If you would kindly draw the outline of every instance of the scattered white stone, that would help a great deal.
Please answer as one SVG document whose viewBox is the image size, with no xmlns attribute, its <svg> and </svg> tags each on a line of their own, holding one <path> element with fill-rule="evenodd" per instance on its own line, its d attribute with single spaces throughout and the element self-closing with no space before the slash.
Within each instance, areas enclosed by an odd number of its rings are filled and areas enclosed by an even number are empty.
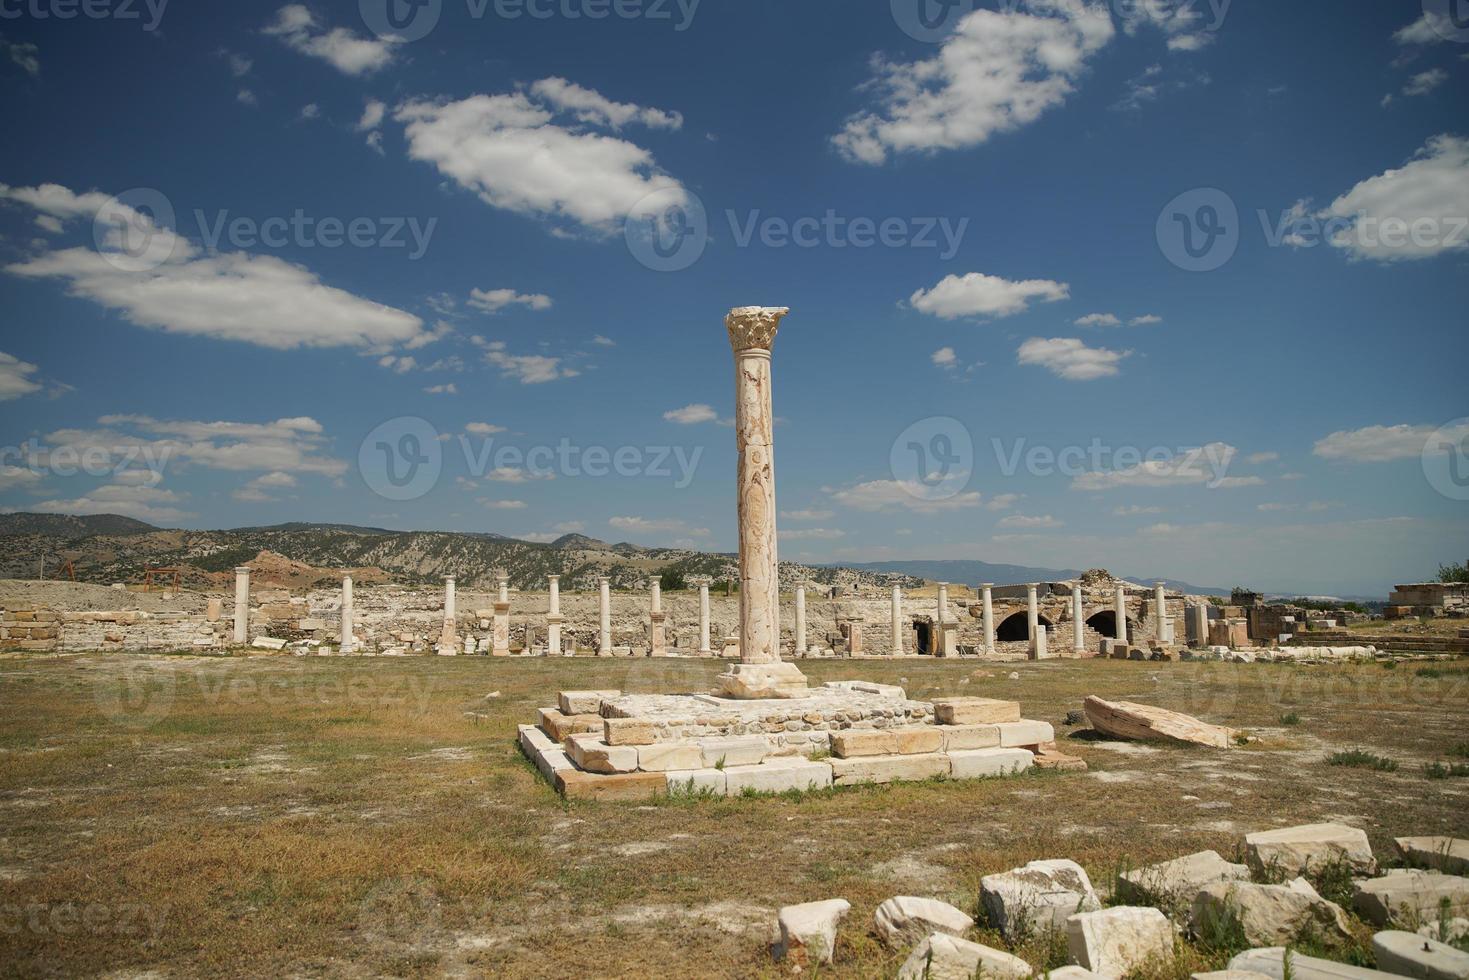
<svg viewBox="0 0 1469 980">
<path fill-rule="evenodd" d="M 851 909 L 850 903 L 843 899 L 835 899 L 782 907 L 777 914 L 780 938 L 775 957 L 799 966 L 830 964 L 833 956 L 838 925 Z"/>
<path fill-rule="evenodd" d="M 1372 944 L 1377 964 L 1382 971 L 1425 980 L 1462 980 L 1469 977 L 1469 954 L 1450 945 L 1404 931 L 1382 931 L 1374 936 Z"/>
<path fill-rule="evenodd" d="M 1190 980 L 1272 980 L 1268 975 L 1248 970 L 1225 969 L 1220 971 L 1198 972 L 1191 974 Z"/>
<path fill-rule="evenodd" d="M 1341 907 L 1321 897 L 1301 878 L 1286 885 L 1264 885 L 1247 882 L 1216 882 L 1201 889 L 1195 898 L 1193 906 L 1193 930 L 1195 934 L 1209 934 L 1213 923 L 1237 917 L 1246 941 L 1257 946 L 1292 943 L 1307 928 L 1312 928 L 1324 943 L 1332 945 L 1350 942 L 1352 935 L 1349 920 Z"/>
<path fill-rule="evenodd" d="M 1469 937 L 1469 918 L 1454 917 L 1440 923 L 1436 922 L 1420 927 L 1417 932 L 1418 935 L 1444 942 L 1456 944 Z"/>
<path fill-rule="evenodd" d="M 1431 868 L 1450 874 L 1463 875 L 1469 874 L 1469 840 L 1440 836 L 1398 838 L 1394 841 L 1405 861 L 1415 866 Z"/>
<path fill-rule="evenodd" d="M 1101 975 L 1122 977 L 1151 960 L 1159 963 L 1171 959 L 1174 946 L 1174 932 L 1172 924 L 1162 912 L 1154 908 L 1118 906 L 1098 911 L 1073 915 L 1067 921 L 1068 948 L 1072 958 L 1083 967 Z"/>
<path fill-rule="evenodd" d="M 1054 970 L 1047 971 L 1042 975 L 1048 980 L 1113 980 L 1078 966 L 1070 965 Z"/>
<path fill-rule="evenodd" d="M 1061 859 L 1035 861 L 1007 872 L 984 876 L 981 881 L 981 900 L 991 922 L 1008 940 L 1029 930 L 1046 931 L 1064 928 L 1067 919 L 1076 913 L 1094 911 L 1102 907 L 1084 869 L 1073 861 Z"/>
<path fill-rule="evenodd" d="M 1436 921 L 1442 909 L 1446 909 L 1450 916 L 1463 916 L 1469 909 L 1469 878 L 1414 869 L 1395 869 L 1379 878 L 1355 881 L 1354 885 L 1353 906 L 1360 915 L 1377 926 L 1384 927 L 1397 922 Z"/>
<path fill-rule="evenodd" d="M 1346 860 L 1355 872 L 1366 875 L 1375 873 L 1377 866 L 1364 830 L 1340 824 L 1321 823 L 1248 834 L 1245 839 L 1248 864 L 1257 873 L 1272 871 L 1289 875 L 1302 875 L 1309 869 L 1320 869 L 1338 861 Z"/>
<path fill-rule="evenodd" d="M 1216 882 L 1249 880 L 1248 866 L 1225 861 L 1216 851 L 1207 850 L 1157 864 L 1125 872 L 1118 876 L 1117 887 L 1118 896 L 1125 901 L 1144 904 L 1157 900 L 1173 903 L 1188 902 L 1205 886 Z"/>
<path fill-rule="evenodd" d="M 898 896 L 885 901 L 878 907 L 874 916 L 875 930 L 880 941 L 890 947 L 904 946 L 917 942 L 934 933 L 961 936 L 974 925 L 973 919 L 962 911 L 944 902 L 922 897 Z"/>
<path fill-rule="evenodd" d="M 970 980 L 978 976 L 1000 980 L 1028 980 L 1035 972 L 1027 962 L 1011 954 L 943 933 L 935 933 L 927 938 L 915 948 L 899 970 L 898 980 Z"/>
<path fill-rule="evenodd" d="M 1387 980 L 1392 974 L 1307 956 L 1291 951 L 1289 956 L 1291 980 Z M 1235 956 L 1228 964 L 1230 971 L 1247 971 L 1261 974 L 1275 980 L 1286 980 L 1285 963 L 1287 952 L 1284 946 L 1248 950 Z"/>
</svg>

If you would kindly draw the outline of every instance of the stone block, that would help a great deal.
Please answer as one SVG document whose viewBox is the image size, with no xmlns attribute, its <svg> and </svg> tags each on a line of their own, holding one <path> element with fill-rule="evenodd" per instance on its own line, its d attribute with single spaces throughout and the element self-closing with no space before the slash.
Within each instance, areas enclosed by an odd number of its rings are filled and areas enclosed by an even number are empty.
<svg viewBox="0 0 1469 980">
<path fill-rule="evenodd" d="M 948 751 L 990 748 L 1000 747 L 1000 731 L 998 725 L 954 725 L 939 727 L 944 739 L 944 750 Z"/>
<path fill-rule="evenodd" d="M 844 759 L 863 757 L 892 755 L 897 753 L 896 739 L 889 730 L 850 730 L 832 733 L 830 737 L 831 750 L 834 756 Z"/>
<path fill-rule="evenodd" d="M 1294 980 L 1388 980 L 1393 974 L 1303 955 L 1292 950 L 1289 954 L 1289 976 Z M 1283 946 L 1247 950 L 1233 957 L 1228 965 L 1230 971 L 1258 973 L 1275 980 L 1286 980 L 1287 972 L 1285 965 L 1287 949 Z"/>
<path fill-rule="evenodd" d="M 593 733 L 569 735 L 565 743 L 567 754 L 578 767 L 589 772 L 607 774 L 629 773 L 638 770 L 638 749 L 630 746 L 609 746 Z"/>
<path fill-rule="evenodd" d="M 603 699 L 618 697 L 622 692 L 614 690 L 575 690 L 558 692 L 558 706 L 561 712 L 567 715 L 590 714 L 599 714 Z"/>
<path fill-rule="evenodd" d="M 568 716 L 553 708 L 543 708 L 538 710 L 538 724 L 549 736 L 558 742 L 564 742 L 571 734 L 588 733 L 601 734 L 603 730 L 603 719 L 598 715 L 585 714 Z"/>
<path fill-rule="evenodd" d="M 1469 840 L 1440 836 L 1397 838 L 1395 844 L 1406 863 L 1415 866 L 1435 869 L 1448 874 L 1463 875 L 1469 874 Z"/>
<path fill-rule="evenodd" d="M 889 729 L 894 738 L 896 753 L 912 755 L 938 753 L 944 750 L 945 739 L 941 728 L 932 726 Z"/>
<path fill-rule="evenodd" d="M 1116 886 L 1118 897 L 1125 901 L 1141 905 L 1162 903 L 1167 906 L 1188 906 L 1201 888 L 1217 882 L 1244 881 L 1250 879 L 1247 865 L 1228 862 L 1215 851 L 1206 850 L 1168 861 L 1123 872 L 1118 875 Z"/>
<path fill-rule="evenodd" d="M 1191 974 L 1190 980 L 1272 980 L 1268 975 L 1248 970 L 1225 969 L 1217 971 L 1197 972 Z M 1054 972 L 1050 975 L 1054 978 L 1056 974 Z"/>
<path fill-rule="evenodd" d="M 558 743 L 553 742 L 542 730 L 534 726 L 524 725 L 518 727 L 520 745 L 524 753 L 537 767 L 543 777 L 554 784 L 556 772 L 575 767 Z"/>
<path fill-rule="evenodd" d="M 958 750 L 949 752 L 951 778 L 960 779 L 986 778 L 1011 775 L 1026 770 L 1033 764 L 1034 756 L 1024 749 L 1012 748 L 990 748 L 992 749 Z"/>
<path fill-rule="evenodd" d="M 567 769 L 556 772 L 556 788 L 566 799 L 583 799 L 601 801 L 642 801 L 667 792 L 667 782 L 664 773 L 633 772 L 614 775 L 604 775 L 586 772 L 576 769 Z"/>
<path fill-rule="evenodd" d="M 256 637 L 251 644 L 253 648 L 277 651 L 284 649 L 287 644 L 287 640 L 269 637 Z"/>
<path fill-rule="evenodd" d="M 779 942 L 775 952 L 777 958 L 798 967 L 830 964 L 834 952 L 837 926 L 850 910 L 850 904 L 842 898 L 783 907 L 778 913 Z"/>
<path fill-rule="evenodd" d="M 1416 927 L 1421 921 L 1437 921 L 1441 910 L 1447 911 L 1449 917 L 1464 916 L 1469 910 L 1469 878 L 1415 869 L 1395 869 L 1378 878 L 1355 881 L 1354 886 L 1353 905 L 1358 914 L 1379 927 L 1410 924 Z"/>
<path fill-rule="evenodd" d="M 924 940 L 915 948 L 898 972 L 898 980 L 971 980 L 976 977 L 993 978 L 997 980 L 1028 980 L 1036 973 L 1030 964 L 1012 954 L 943 933 L 935 933 Z"/>
<path fill-rule="evenodd" d="M 299 626 L 299 630 L 312 632 L 322 630 L 327 628 L 327 624 L 324 620 L 317 618 L 305 618 L 300 621 Z"/>
<path fill-rule="evenodd" d="M 1356 873 L 1368 875 L 1375 873 L 1376 865 L 1365 831 L 1350 826 L 1322 823 L 1247 834 L 1245 840 L 1248 865 L 1259 875 L 1269 869 L 1288 876 L 1302 875 L 1307 869 L 1318 870 L 1337 861 L 1347 861 Z"/>
<path fill-rule="evenodd" d="M 879 941 L 889 948 L 900 948 L 914 944 L 935 933 L 960 937 L 975 924 L 972 918 L 952 905 L 930 898 L 899 896 L 887 900 L 877 907 L 874 917 L 874 925 Z"/>
<path fill-rule="evenodd" d="M 806 678 L 794 664 L 781 662 L 765 664 L 731 664 L 723 674 L 716 678 L 717 689 L 722 696 L 740 700 L 783 699 L 804 697 L 809 694 Z"/>
<path fill-rule="evenodd" d="M 658 772 L 696 769 L 702 767 L 702 753 L 700 748 L 695 742 L 664 742 L 660 743 L 641 745 L 637 747 L 637 768 L 643 771 Z"/>
<path fill-rule="evenodd" d="M 999 724 L 1000 736 L 1000 748 L 1035 746 L 1055 740 L 1054 728 L 1048 723 L 1037 721 L 1023 720 L 1016 722 Z"/>
<path fill-rule="evenodd" d="M 762 736 L 730 736 L 707 738 L 699 740 L 702 756 L 701 763 L 703 767 L 757 765 L 771 754 L 772 749 L 768 740 Z"/>
<path fill-rule="evenodd" d="M 1038 860 L 1007 872 L 984 876 L 981 880 L 981 901 L 991 922 L 1008 940 L 1031 930 L 1042 932 L 1063 929 L 1071 915 L 1099 910 L 1100 903 L 1085 870 L 1072 860 Z"/>
<path fill-rule="evenodd" d="M 1450 945 L 1404 931 L 1384 931 L 1376 934 L 1371 941 L 1377 966 L 1383 971 L 1401 976 L 1420 978 L 1424 980 L 1464 980 L 1469 977 L 1469 954 Z"/>
<path fill-rule="evenodd" d="M 723 769 L 701 768 L 692 770 L 672 771 L 666 773 L 666 786 L 670 794 L 688 794 L 709 793 L 722 796 L 727 793 L 727 778 Z"/>
<path fill-rule="evenodd" d="M 1353 941 L 1350 923 L 1342 908 L 1318 895 L 1304 879 L 1296 879 L 1287 885 L 1265 885 L 1242 881 L 1220 881 L 1204 886 L 1193 899 L 1192 926 L 1195 934 L 1215 934 L 1218 930 L 1217 924 L 1237 920 L 1246 942 L 1256 946 L 1293 943 L 1306 930 L 1311 930 L 1322 945 L 1330 947 L 1342 946 Z"/>
<path fill-rule="evenodd" d="M 1156 908 L 1118 906 L 1099 911 L 1076 914 L 1067 919 L 1068 948 L 1072 958 L 1085 969 L 1107 976 L 1121 977 L 1134 972 L 1150 961 L 1159 966 L 1172 958 L 1174 947 L 1174 929 L 1168 918 Z"/>
<path fill-rule="evenodd" d="M 975 697 L 959 697 L 934 700 L 935 717 L 940 725 L 985 725 L 1017 722 L 1021 720 L 1019 702 Z"/>
<path fill-rule="evenodd" d="M 805 791 L 830 787 L 832 783 L 832 767 L 825 762 L 793 758 L 772 758 L 759 765 L 739 766 L 725 766 L 728 795 L 739 795 L 746 791 L 779 793 L 792 790 Z"/>
<path fill-rule="evenodd" d="M 950 761 L 947 755 L 935 753 L 923 755 L 904 755 L 870 756 L 854 758 L 835 758 L 830 761 L 833 782 L 839 785 L 850 785 L 863 783 L 885 783 L 895 781 L 919 781 L 939 776 L 948 776 L 950 769 Z"/>
<path fill-rule="evenodd" d="M 603 724 L 603 736 L 608 745 L 648 745 L 657 741 L 657 728 L 655 723 L 649 719 L 635 718 L 606 718 Z"/>
</svg>

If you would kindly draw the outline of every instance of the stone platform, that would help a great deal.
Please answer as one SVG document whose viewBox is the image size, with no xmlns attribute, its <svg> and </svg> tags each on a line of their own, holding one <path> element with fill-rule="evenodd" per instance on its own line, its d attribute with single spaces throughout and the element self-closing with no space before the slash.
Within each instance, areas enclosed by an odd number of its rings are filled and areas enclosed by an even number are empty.
<svg viewBox="0 0 1469 980">
<path fill-rule="evenodd" d="M 1076 769 L 1086 764 L 1057 751 L 1050 723 L 1022 720 L 1018 702 L 969 697 L 919 701 L 909 699 L 901 688 L 846 680 L 811 689 L 807 697 L 740 701 L 706 694 L 652 695 L 605 691 L 561 691 L 556 707 L 541 708 L 537 725 L 521 725 L 518 739 L 523 752 L 564 797 L 639 801 L 655 795 L 682 793 L 735 795 L 943 777 L 957 779 L 1011 775 L 1033 767 Z"/>
</svg>

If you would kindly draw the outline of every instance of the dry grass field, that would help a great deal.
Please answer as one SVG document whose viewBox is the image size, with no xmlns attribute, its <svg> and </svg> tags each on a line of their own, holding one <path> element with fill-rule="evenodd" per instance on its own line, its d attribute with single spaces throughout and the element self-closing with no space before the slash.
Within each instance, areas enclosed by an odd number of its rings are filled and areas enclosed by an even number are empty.
<svg viewBox="0 0 1469 980">
<path fill-rule="evenodd" d="M 697 689 L 722 668 L 715 662 L 573 660 L 200 658 L 104 655 L 0 661 L 0 972 L 11 975 L 216 975 L 779 976 L 766 951 L 779 905 L 842 896 L 853 904 L 829 976 L 892 976 L 903 955 L 883 951 L 868 933 L 874 906 L 895 894 L 932 895 L 973 911 L 981 876 L 1038 858 L 1073 857 L 1105 888 L 1118 870 L 1211 847 L 1233 857 L 1247 831 L 1327 819 L 1362 825 L 1383 857 L 1395 835 L 1469 833 L 1469 777 L 1430 778 L 1424 768 L 1469 741 L 1469 667 L 1343 667 L 1071 661 L 1018 665 L 965 662 L 803 662 L 813 681 L 852 677 L 906 685 L 913 696 L 968 693 L 1020 699 L 1027 715 L 1055 723 L 1065 751 L 1085 757 L 1091 772 L 841 790 L 794 798 L 653 801 L 646 805 L 563 803 L 517 752 L 513 734 L 562 688 Z M 1063 719 L 1090 693 L 1172 707 L 1258 734 L 1258 742 L 1228 752 L 1072 739 Z M 1395 759 L 1394 772 L 1328 765 L 1327 754 L 1350 747 Z M 1219 952 L 1186 947 L 1170 974 L 1221 961 Z M 1056 949 L 1038 941 L 1018 950 L 1037 966 L 1059 965 Z"/>
</svg>

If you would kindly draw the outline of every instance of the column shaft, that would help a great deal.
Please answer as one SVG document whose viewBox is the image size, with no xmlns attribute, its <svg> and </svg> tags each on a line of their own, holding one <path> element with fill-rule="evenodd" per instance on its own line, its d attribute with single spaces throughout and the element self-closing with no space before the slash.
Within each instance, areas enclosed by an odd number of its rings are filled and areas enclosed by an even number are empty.
<svg viewBox="0 0 1469 980">
<path fill-rule="evenodd" d="M 236 567 L 234 625 L 233 638 L 235 645 L 245 644 L 248 640 L 249 600 L 249 583 L 250 569 L 244 566 Z"/>
<path fill-rule="evenodd" d="M 342 584 L 340 633 L 340 652 L 344 654 L 353 652 L 355 648 L 354 627 L 353 592 L 353 582 L 351 576 L 344 576 Z"/>
<path fill-rule="evenodd" d="M 982 618 L 984 637 L 984 652 L 992 655 L 995 651 L 995 638 L 992 593 L 993 584 L 985 583 L 982 587 Z"/>
<path fill-rule="evenodd" d="M 892 655 L 897 656 L 903 656 L 904 650 L 902 631 L 902 592 L 900 586 L 894 585 L 892 591 L 892 621 L 891 625 Z"/>
</svg>

